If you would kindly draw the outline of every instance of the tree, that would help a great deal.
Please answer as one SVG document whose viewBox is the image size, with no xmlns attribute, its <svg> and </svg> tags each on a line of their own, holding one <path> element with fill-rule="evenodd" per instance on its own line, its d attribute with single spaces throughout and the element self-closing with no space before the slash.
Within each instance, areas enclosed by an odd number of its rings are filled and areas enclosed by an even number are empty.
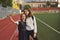
<svg viewBox="0 0 60 40">
<path fill-rule="evenodd" d="M 12 6 L 12 0 L 7 0 L 7 6 L 13 7 Z"/>
<path fill-rule="evenodd" d="M 0 5 L 2 1 L 0 0 Z"/>
<path fill-rule="evenodd" d="M 2 7 L 12 6 L 12 0 L 0 0 L 0 1 L 2 5 Z"/>
<path fill-rule="evenodd" d="M 1 0 L 2 2 L 2 7 L 7 7 L 7 0 Z"/>
<path fill-rule="evenodd" d="M 31 6 L 30 5 L 26 5 L 25 4 L 24 9 L 31 9 Z"/>
</svg>

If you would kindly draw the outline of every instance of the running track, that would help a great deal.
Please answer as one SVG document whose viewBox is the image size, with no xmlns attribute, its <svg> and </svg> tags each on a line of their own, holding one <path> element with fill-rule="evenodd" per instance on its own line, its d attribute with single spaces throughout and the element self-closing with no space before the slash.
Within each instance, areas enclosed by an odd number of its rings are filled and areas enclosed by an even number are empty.
<svg viewBox="0 0 60 40">
<path fill-rule="evenodd" d="M 0 40 L 18 40 L 18 31 L 15 29 L 17 29 L 17 25 L 12 22 L 9 17 L 7 17 L 2 20 L 0 20 Z M 20 15 L 19 14 L 17 15 L 11 17 L 16 21 L 20 19 Z"/>
</svg>

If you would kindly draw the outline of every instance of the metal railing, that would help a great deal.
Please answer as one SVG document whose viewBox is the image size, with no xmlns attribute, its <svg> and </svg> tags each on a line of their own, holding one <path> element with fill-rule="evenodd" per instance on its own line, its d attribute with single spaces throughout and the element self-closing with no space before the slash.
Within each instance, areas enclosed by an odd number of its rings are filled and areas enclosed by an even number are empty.
<svg viewBox="0 0 60 40">
<path fill-rule="evenodd" d="M 0 6 L 0 18 L 7 16 L 12 13 L 16 14 L 19 13 L 19 10 L 14 9 L 11 7 L 4 8 Z"/>
</svg>

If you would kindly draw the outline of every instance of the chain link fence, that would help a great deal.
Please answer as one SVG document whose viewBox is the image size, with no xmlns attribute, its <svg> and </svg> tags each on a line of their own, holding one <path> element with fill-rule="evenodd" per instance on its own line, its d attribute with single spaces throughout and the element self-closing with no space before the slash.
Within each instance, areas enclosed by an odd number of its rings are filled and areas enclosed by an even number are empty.
<svg viewBox="0 0 60 40">
<path fill-rule="evenodd" d="M 0 6 L 0 18 L 5 17 L 12 13 L 17 14 L 19 13 L 19 10 L 14 9 L 11 7 L 4 8 Z"/>
</svg>

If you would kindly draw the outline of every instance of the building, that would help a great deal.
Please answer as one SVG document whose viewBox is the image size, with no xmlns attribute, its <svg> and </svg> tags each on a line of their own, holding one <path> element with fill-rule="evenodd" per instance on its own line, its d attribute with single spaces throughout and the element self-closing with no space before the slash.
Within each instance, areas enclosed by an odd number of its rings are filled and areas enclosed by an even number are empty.
<svg viewBox="0 0 60 40">
<path fill-rule="evenodd" d="M 30 5 L 32 8 L 40 8 L 43 7 L 44 8 L 48 7 L 46 6 L 46 2 L 49 1 L 51 3 L 51 5 L 55 5 L 56 2 L 57 2 L 57 0 L 21 0 L 22 3 L 21 3 L 24 6 L 24 5 Z M 16 4 L 14 4 L 14 2 L 15 0 L 12 0 L 12 3 L 14 8 L 18 9 L 18 6 Z M 60 4 L 58 6 L 60 6 Z M 59 1 L 59 0 L 58 0 Z"/>
<path fill-rule="evenodd" d="M 40 7 L 46 8 L 47 6 L 46 2 L 47 3 L 48 2 L 44 1 L 42 2 L 27 2 L 23 4 L 25 5 L 29 5 L 33 8 L 42 8 Z M 57 3 L 55 2 L 51 2 L 50 1 L 51 5 L 55 5 Z"/>
</svg>

